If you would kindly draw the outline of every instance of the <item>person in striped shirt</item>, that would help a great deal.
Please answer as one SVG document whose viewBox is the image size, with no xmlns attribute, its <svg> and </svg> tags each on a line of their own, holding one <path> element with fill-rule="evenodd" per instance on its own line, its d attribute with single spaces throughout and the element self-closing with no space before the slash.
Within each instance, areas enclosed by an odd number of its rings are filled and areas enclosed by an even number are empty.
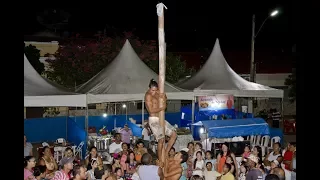
<svg viewBox="0 0 320 180">
<path fill-rule="evenodd" d="M 50 180 L 70 180 L 71 178 L 70 173 L 68 172 L 72 171 L 73 167 L 73 163 L 74 159 L 73 157 L 63 157 L 60 162 L 61 170 L 57 171 L 56 170 L 54 177 Z"/>
</svg>

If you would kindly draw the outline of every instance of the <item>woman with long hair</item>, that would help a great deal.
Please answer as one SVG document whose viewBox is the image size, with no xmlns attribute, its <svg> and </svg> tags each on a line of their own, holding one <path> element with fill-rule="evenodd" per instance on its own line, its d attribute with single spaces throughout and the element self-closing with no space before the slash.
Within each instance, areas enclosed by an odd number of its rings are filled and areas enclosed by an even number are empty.
<svg viewBox="0 0 320 180">
<path fill-rule="evenodd" d="M 194 160 L 193 167 L 193 171 L 192 175 L 198 175 L 202 177 L 203 177 L 204 174 L 203 173 L 205 166 L 205 164 L 202 156 L 202 152 L 201 151 L 197 151 L 199 152 L 196 152 L 196 159 Z"/>
<path fill-rule="evenodd" d="M 131 178 L 132 176 L 136 171 L 137 163 L 135 159 L 135 155 L 134 152 L 130 152 L 127 159 L 126 164 L 126 168 L 125 177 L 127 178 Z"/>
<path fill-rule="evenodd" d="M 226 162 L 227 157 L 230 156 L 232 157 L 233 162 L 237 162 L 235 158 L 235 156 L 230 150 L 227 144 L 228 143 L 223 143 L 221 147 L 221 152 L 218 154 L 217 159 L 217 168 L 219 173 L 223 173 L 223 169 L 224 165 Z"/>
<path fill-rule="evenodd" d="M 26 156 L 24 159 L 24 180 L 34 179 L 33 170 L 34 166 L 35 168 L 36 163 L 35 158 L 32 156 Z"/>
<path fill-rule="evenodd" d="M 91 163 L 93 158 L 95 160 L 96 160 L 98 165 L 98 169 L 101 170 L 103 169 L 103 162 L 101 158 L 98 154 L 97 152 L 97 148 L 94 146 L 93 146 L 89 149 L 90 153 L 89 155 L 85 160 L 85 165 L 87 169 L 88 170 L 92 169 Z"/>
<path fill-rule="evenodd" d="M 51 150 L 49 146 L 45 146 L 44 148 L 43 146 L 43 156 L 40 158 L 39 165 L 43 165 L 46 166 L 46 170 L 47 178 L 50 179 L 54 176 L 55 171 L 59 170 L 58 169 L 58 165 L 53 156 Z"/>
</svg>

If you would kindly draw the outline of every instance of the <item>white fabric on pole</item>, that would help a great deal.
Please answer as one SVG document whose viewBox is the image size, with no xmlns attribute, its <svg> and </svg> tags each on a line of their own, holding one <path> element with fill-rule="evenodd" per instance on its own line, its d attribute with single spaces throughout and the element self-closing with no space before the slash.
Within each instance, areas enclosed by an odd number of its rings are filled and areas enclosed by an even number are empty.
<svg viewBox="0 0 320 180">
<path fill-rule="evenodd" d="M 167 8 L 163 3 L 159 3 L 156 5 L 157 11 L 157 15 L 159 16 L 163 16 L 163 8 L 167 9 Z"/>
<path fill-rule="evenodd" d="M 131 101 L 144 99 L 145 92 L 148 88 L 149 83 L 151 79 L 158 79 L 158 75 L 145 64 L 138 56 L 135 52 L 128 40 L 127 40 L 124 45 L 120 52 L 114 60 L 105 68 L 92 78 L 78 88 L 77 88 L 76 92 L 80 93 L 84 93 L 88 94 L 88 103 L 116 102 L 123 101 Z M 192 99 L 193 92 L 184 92 L 186 91 L 171 84 L 165 81 L 165 91 L 167 94 L 168 99 L 174 99 L 185 100 Z"/>
<path fill-rule="evenodd" d="M 86 107 L 86 94 L 79 94 L 68 91 L 67 89 L 48 80 L 39 75 L 30 63 L 24 54 L 24 107 L 51 107 L 58 106 L 81 107 Z"/>
<path fill-rule="evenodd" d="M 232 94 L 238 97 L 260 97 L 279 98 L 283 98 L 283 90 L 273 88 L 259 84 L 247 81 L 240 76 L 235 72 L 231 68 L 226 61 L 221 51 L 219 40 L 217 39 L 214 46 L 213 50 L 210 56 L 203 67 L 193 76 L 185 81 L 178 84 L 179 87 L 190 90 L 194 90 L 196 96 L 206 95 L 223 94 Z"/>
</svg>

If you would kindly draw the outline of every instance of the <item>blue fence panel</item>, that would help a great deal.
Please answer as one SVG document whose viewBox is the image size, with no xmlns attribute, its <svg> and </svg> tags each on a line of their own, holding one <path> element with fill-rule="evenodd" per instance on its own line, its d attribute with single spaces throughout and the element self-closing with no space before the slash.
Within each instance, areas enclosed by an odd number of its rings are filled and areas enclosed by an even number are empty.
<svg viewBox="0 0 320 180">
<path fill-rule="evenodd" d="M 67 138 L 68 142 L 71 142 L 78 146 L 82 141 L 84 142 L 84 146 L 82 148 L 82 158 L 85 158 L 86 146 L 87 145 L 86 140 L 86 130 L 85 132 L 84 128 L 79 127 L 77 123 L 73 119 L 69 118 L 68 117 L 67 134 Z"/>
<path fill-rule="evenodd" d="M 53 118 L 43 118 L 25 119 L 24 122 L 24 132 L 27 137 L 29 142 L 35 143 L 44 142 L 50 142 L 54 141 L 59 138 L 66 138 L 66 128 L 67 118 L 65 117 L 57 117 Z"/>
</svg>

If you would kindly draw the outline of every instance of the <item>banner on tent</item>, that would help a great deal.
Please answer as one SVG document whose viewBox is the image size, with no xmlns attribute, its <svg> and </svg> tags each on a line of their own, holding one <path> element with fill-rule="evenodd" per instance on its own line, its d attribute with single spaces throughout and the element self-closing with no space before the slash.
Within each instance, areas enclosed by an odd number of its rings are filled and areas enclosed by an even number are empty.
<svg viewBox="0 0 320 180">
<path fill-rule="evenodd" d="M 233 95 L 223 94 L 218 94 L 220 95 L 208 96 L 202 96 L 198 97 L 199 111 L 204 111 L 221 110 L 230 109 L 234 109 L 234 99 Z"/>
</svg>

